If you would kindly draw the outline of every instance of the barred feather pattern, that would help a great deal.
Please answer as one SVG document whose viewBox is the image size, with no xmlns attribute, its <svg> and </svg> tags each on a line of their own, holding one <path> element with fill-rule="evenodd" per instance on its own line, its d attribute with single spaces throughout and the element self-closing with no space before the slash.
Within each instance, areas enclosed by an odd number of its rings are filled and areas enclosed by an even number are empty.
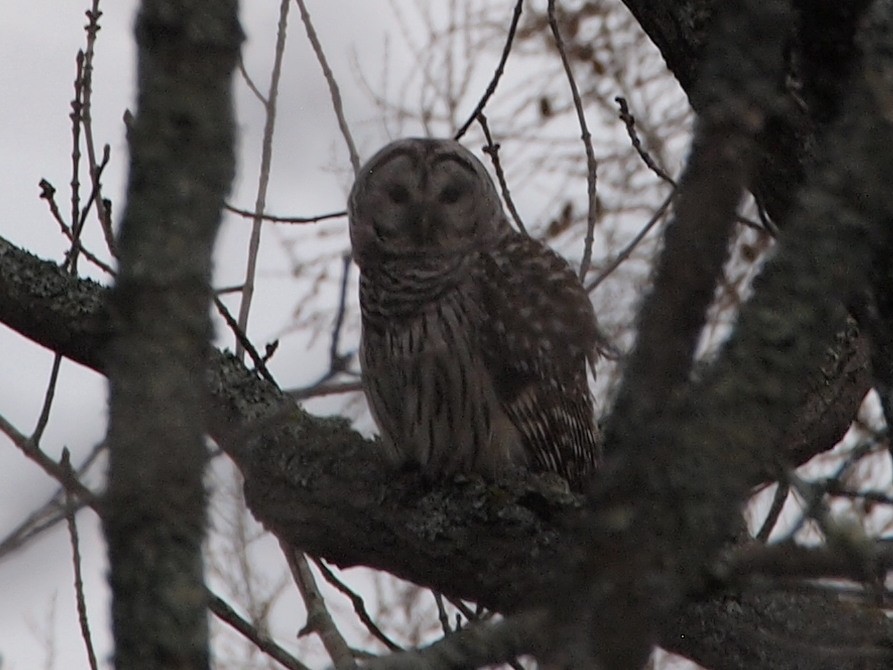
<svg viewBox="0 0 893 670">
<path fill-rule="evenodd" d="M 480 472 L 494 477 L 508 465 L 526 462 L 519 435 L 502 408 L 491 383 L 483 351 L 476 341 L 475 326 L 485 320 L 473 283 L 460 277 L 468 263 L 456 263 L 450 268 L 431 267 L 431 263 L 417 263 L 403 269 L 399 262 L 362 275 L 360 293 L 363 324 L 361 347 L 364 387 L 388 457 L 394 463 L 416 463 L 434 480 L 458 472 Z"/>
<path fill-rule="evenodd" d="M 541 243 L 510 229 L 489 176 L 479 161 L 457 143 L 446 140 L 400 140 L 381 151 L 366 165 L 352 191 L 349 206 L 354 257 L 360 266 L 360 302 L 363 327 L 360 352 L 364 388 L 387 458 L 397 464 L 417 464 L 431 480 L 462 471 L 496 476 L 511 467 L 558 473 L 575 489 L 582 488 L 596 467 L 600 443 L 585 367 L 597 354 L 598 330 L 589 298 L 568 263 Z M 448 187 L 459 193 L 442 197 Z"/>
<path fill-rule="evenodd" d="M 597 465 L 601 443 L 586 373 L 587 362 L 594 362 L 599 336 L 592 304 L 574 272 L 562 258 L 537 241 L 519 234 L 512 234 L 493 252 L 481 255 L 478 283 L 481 287 L 488 316 L 479 331 L 479 341 L 498 396 L 509 418 L 519 430 L 532 470 L 560 473 L 576 488 L 588 480 Z"/>
</svg>

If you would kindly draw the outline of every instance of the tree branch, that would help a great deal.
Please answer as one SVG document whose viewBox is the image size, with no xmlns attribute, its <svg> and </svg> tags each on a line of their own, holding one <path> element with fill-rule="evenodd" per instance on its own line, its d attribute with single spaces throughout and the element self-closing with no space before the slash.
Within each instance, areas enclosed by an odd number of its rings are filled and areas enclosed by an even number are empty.
<svg viewBox="0 0 893 670">
<path fill-rule="evenodd" d="M 229 354 L 211 351 L 207 378 L 213 405 L 211 434 L 239 465 L 245 477 L 247 497 L 254 515 L 286 542 L 341 567 L 363 565 L 381 569 L 455 597 L 477 601 L 491 609 L 508 613 L 524 610 L 552 593 L 565 555 L 577 540 L 575 529 L 566 522 L 581 508 L 579 498 L 545 493 L 533 482 L 515 479 L 496 486 L 472 479 L 438 487 L 427 486 L 414 473 L 393 474 L 375 459 L 375 445 L 357 434 L 342 420 L 312 417 L 294 405 L 293 401 Z M 105 368 L 103 352 L 110 335 L 106 306 L 107 289 L 90 280 L 71 277 L 52 262 L 44 261 L 0 238 L 0 320 L 30 339 L 101 373 Z M 788 606 L 790 593 L 764 593 L 759 596 L 721 596 L 684 605 L 661 644 L 718 669 L 743 670 L 753 658 L 744 652 L 768 625 L 780 636 L 803 634 L 802 621 L 854 616 L 850 609 L 824 598 L 811 605 Z M 865 388 L 844 373 L 845 383 L 833 376 L 837 370 L 816 370 L 816 387 L 835 383 L 851 387 L 836 398 L 854 414 Z M 798 654 L 777 641 L 761 642 L 760 657 L 773 660 L 765 667 L 797 668 Z M 891 635 L 890 622 L 863 609 L 857 621 L 865 635 Z M 813 432 L 834 435 L 834 422 L 817 429 L 826 415 L 814 412 Z M 832 447 L 841 432 L 824 443 L 810 445 L 816 454 Z M 739 658 L 725 654 L 726 647 L 743 650 Z M 814 668 L 857 668 L 836 663 Z M 789 616 L 778 621 L 778 611 L 789 611 Z"/>
</svg>

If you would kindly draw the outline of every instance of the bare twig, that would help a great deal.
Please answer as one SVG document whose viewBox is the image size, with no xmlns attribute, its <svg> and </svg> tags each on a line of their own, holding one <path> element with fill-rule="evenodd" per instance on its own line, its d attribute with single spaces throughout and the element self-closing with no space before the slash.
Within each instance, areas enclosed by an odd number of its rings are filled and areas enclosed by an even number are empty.
<svg viewBox="0 0 893 670">
<path fill-rule="evenodd" d="M 460 612 L 465 617 L 468 622 L 472 622 L 485 620 L 491 616 L 491 612 L 482 611 L 476 612 L 472 610 L 460 600 L 452 598 L 447 598 L 448 602 Z"/>
<path fill-rule="evenodd" d="M 214 294 L 217 296 L 240 292 L 242 289 L 241 283 L 240 285 L 228 286 L 214 289 Z"/>
<path fill-rule="evenodd" d="M 349 647 L 331 617 L 316 583 L 306 557 L 301 553 L 280 540 L 280 545 L 285 555 L 295 581 L 300 591 L 308 612 L 308 622 L 299 635 L 315 632 L 320 638 L 337 670 L 356 670 L 356 663 Z"/>
<path fill-rule="evenodd" d="M 330 68 L 318 38 L 303 0 L 295 0 L 300 10 L 302 20 L 305 26 L 307 35 L 320 65 L 329 88 L 330 94 L 340 131 L 348 148 L 351 164 L 356 175 L 360 168 L 359 156 L 344 115 L 343 106 L 338 85 Z"/>
<path fill-rule="evenodd" d="M 88 22 L 85 28 L 87 36 L 86 48 L 84 52 L 83 83 L 83 103 L 81 115 L 92 187 L 95 194 L 95 201 L 99 221 L 109 252 L 116 257 L 116 245 L 112 228 L 110 213 L 101 194 L 101 189 L 99 164 L 94 140 L 92 122 L 92 85 L 93 61 L 96 38 L 100 29 L 99 20 L 102 14 L 99 8 L 100 0 L 93 0 L 92 8 L 86 12 Z"/>
<path fill-rule="evenodd" d="M 763 229 L 769 233 L 773 238 L 777 238 L 779 233 L 779 229 L 769 216 L 763 204 L 757 199 L 755 202 L 758 215 L 762 224 Z"/>
<path fill-rule="evenodd" d="M 247 264 L 237 322 L 239 330 L 243 333 L 247 333 L 247 325 L 253 297 L 262 223 L 261 217 L 265 208 L 266 196 L 269 182 L 272 154 L 272 143 L 275 125 L 277 103 L 282 60 L 284 53 L 287 30 L 288 0 L 281 0 L 273 67 L 271 74 L 269 93 L 264 103 L 266 117 L 262 143 L 262 153 L 255 207 L 255 215 L 249 242 Z M 242 342 L 237 340 L 236 355 L 241 359 L 246 351 Z"/>
<path fill-rule="evenodd" d="M 515 615 L 494 624 L 475 624 L 451 635 L 423 649 L 398 653 L 372 660 L 364 666 L 370 670 L 417 670 L 430 669 L 447 670 L 498 664 L 512 661 L 517 657 L 535 650 L 537 642 L 547 625 L 547 619 L 544 613 L 538 611 Z"/>
<path fill-rule="evenodd" d="M 55 493 L 48 501 L 32 512 L 0 541 L 0 561 L 23 547 L 30 541 L 39 537 L 47 531 L 55 527 L 66 518 L 64 506 L 60 501 L 58 493 Z M 82 507 L 83 503 L 77 502 L 78 507 Z M 64 488 L 61 493 L 64 497 Z"/>
<path fill-rule="evenodd" d="M 355 612 L 370 634 L 381 642 L 391 651 L 401 651 L 402 647 L 391 640 L 374 622 L 366 609 L 363 599 L 339 579 L 320 559 L 313 557 L 312 559 L 326 581 L 351 600 Z"/>
<path fill-rule="evenodd" d="M 343 255 L 342 260 L 343 268 L 339 296 L 339 302 L 333 325 L 330 346 L 330 356 L 329 369 L 315 382 L 304 388 L 289 392 L 296 400 L 354 390 L 362 387 L 357 383 L 351 383 L 345 386 L 334 384 L 329 385 L 330 380 L 342 373 L 348 372 L 347 366 L 351 356 L 340 354 L 340 338 L 347 306 L 347 289 L 351 259 L 350 255 Z"/>
<path fill-rule="evenodd" d="M 250 91 L 251 91 L 262 105 L 267 106 L 267 100 L 260 91 L 247 71 L 245 67 L 242 54 L 240 54 L 238 62 L 238 69 Z"/>
<path fill-rule="evenodd" d="M 81 557 L 79 547 L 79 538 L 75 516 L 77 502 L 72 497 L 70 492 L 66 492 L 66 498 L 65 511 L 71 547 L 74 573 L 74 582 L 79 623 L 87 654 L 90 668 L 96 670 L 98 666 L 91 635 L 84 591 L 81 567 Z M 65 448 L 62 453 L 61 467 L 67 469 L 70 477 L 75 479 L 75 473 L 71 467 L 69 450 Z"/>
<path fill-rule="evenodd" d="M 113 268 L 100 259 L 86 248 L 62 217 L 55 199 L 55 188 L 45 179 L 40 179 L 39 186 L 41 190 L 40 198 L 46 200 L 50 209 L 51 214 L 59 226 L 62 232 L 69 241 L 74 249 L 84 254 L 87 259 L 95 265 L 111 276 L 115 276 L 115 272 Z M 73 253 L 69 252 L 68 268 L 73 268 Z"/>
<path fill-rule="evenodd" d="M 475 108 L 463 125 L 454 134 L 453 139 L 458 140 L 465 134 L 470 126 L 482 113 L 490 98 L 493 94 L 504 71 L 505 65 L 509 56 L 523 7 L 523 0 L 517 0 L 514 8 L 509 30 L 500 60 L 488 86 Z"/>
<path fill-rule="evenodd" d="M 676 183 L 672 177 L 656 163 L 649 153 L 642 145 L 635 127 L 635 118 L 629 111 L 627 100 L 623 96 L 618 96 L 614 98 L 619 107 L 619 118 L 623 121 L 631 141 L 632 145 L 646 166 L 660 178 L 675 187 Z"/>
<path fill-rule="evenodd" d="M 47 180 L 42 178 L 39 183 L 39 187 L 41 191 L 39 198 L 47 201 L 52 217 L 56 220 L 66 237 L 72 239 L 73 235 L 69 226 L 62 217 L 55 199 L 56 188 Z"/>
<path fill-rule="evenodd" d="M 64 467 L 48 456 L 29 438 L 20 432 L 2 416 L 0 416 L 0 432 L 4 433 L 27 457 L 38 465 L 48 474 L 59 483 L 68 491 L 76 495 L 92 508 L 97 509 L 99 505 L 99 498 Z"/>
<path fill-rule="evenodd" d="M 339 295 L 339 302 L 333 327 L 330 348 L 330 374 L 334 375 L 344 370 L 349 359 L 349 356 L 339 354 L 340 342 L 340 338 L 347 306 L 347 291 L 349 274 L 351 263 L 351 258 L 350 254 L 345 254 L 342 258 L 342 276 Z"/>
<path fill-rule="evenodd" d="M 39 537 L 45 532 L 55 527 L 66 519 L 66 488 L 61 486 L 44 504 L 32 512 L 0 541 L 0 560 L 26 545 L 30 541 Z M 82 477 L 104 449 L 104 443 L 98 443 L 81 465 L 77 468 L 76 473 L 78 478 Z M 80 498 L 68 501 L 68 507 L 76 512 L 82 508 L 85 504 Z"/>
<path fill-rule="evenodd" d="M 101 178 L 110 160 L 110 146 L 106 143 L 103 147 L 103 152 L 101 160 L 96 168 L 96 182 L 92 186 L 86 204 L 82 207 L 76 227 L 78 231 L 82 231 L 89 213 L 97 198 L 101 198 L 101 193 L 97 188 L 97 184 L 101 184 Z M 106 207 L 108 219 L 111 215 L 111 202 L 103 198 L 103 206 Z"/>
<path fill-rule="evenodd" d="M 233 334 L 242 348 L 250 357 L 256 369 L 266 380 L 275 385 L 275 380 L 267 368 L 265 358 L 260 355 L 250 340 L 237 323 L 221 300 L 216 295 L 213 299 L 218 312 L 227 324 Z"/>
<path fill-rule="evenodd" d="M 641 242 L 648 233 L 661 219 L 669 207 L 676 195 L 675 189 L 668 194 L 668 195 L 649 220 L 631 241 L 599 275 L 585 286 L 586 291 L 590 292 L 594 290 L 628 258 L 633 251 Z"/>
<path fill-rule="evenodd" d="M 783 509 L 791 487 L 787 481 L 778 481 L 771 506 L 764 521 L 755 537 L 759 541 L 764 543 L 768 541 L 769 537 L 777 522 Z"/>
<path fill-rule="evenodd" d="M 829 482 L 825 485 L 828 495 L 855 500 L 861 500 L 882 505 L 893 506 L 893 496 L 878 490 L 854 491 L 843 488 L 840 482 Z"/>
<path fill-rule="evenodd" d="M 778 229 L 770 220 L 764 219 L 760 224 L 742 215 L 736 215 L 735 220 L 742 225 L 752 229 L 764 235 L 768 235 L 773 238 L 777 238 Z"/>
<path fill-rule="evenodd" d="M 311 398 L 337 394 L 354 392 L 362 390 L 362 381 L 348 381 L 350 382 L 330 383 L 318 383 L 305 387 L 286 391 L 286 393 L 296 401 L 306 400 Z"/>
<path fill-rule="evenodd" d="M 487 144 L 483 149 L 484 153 L 490 156 L 493 163 L 497 178 L 503 198 L 513 219 L 521 232 L 528 234 L 525 226 L 513 202 L 498 155 L 499 145 L 494 143 L 491 135 L 486 116 L 481 112 L 476 117 L 483 131 Z"/>
<path fill-rule="evenodd" d="M 782 541 L 790 541 L 801 530 L 809 519 L 814 519 L 824 531 L 828 529 L 828 510 L 823 497 L 831 487 L 836 487 L 854 465 L 865 456 L 873 452 L 884 448 L 883 440 L 886 433 L 881 433 L 872 436 L 864 442 L 857 445 L 843 462 L 831 475 L 820 482 L 808 482 L 793 473 L 788 473 L 788 482 L 795 491 L 802 496 L 806 504 L 805 508 L 797 522 L 793 525 Z"/>
<path fill-rule="evenodd" d="M 579 273 L 580 281 L 584 280 L 590 266 L 597 213 L 597 163 L 595 157 L 590 134 L 586 121 L 581 98 L 565 48 L 563 40 L 555 13 L 555 0 L 548 0 L 548 15 L 549 23 L 569 84 L 581 132 L 581 139 L 584 145 L 587 161 L 587 184 L 588 200 L 587 231 L 584 243 L 584 251 Z"/>
<path fill-rule="evenodd" d="M 229 211 L 246 218 L 254 219 L 259 218 L 264 221 L 275 223 L 283 223 L 294 224 L 313 223 L 325 220 L 340 218 L 347 216 L 347 212 L 343 210 L 309 217 L 284 217 L 272 215 L 265 213 L 258 215 L 258 213 L 238 208 L 225 203 L 224 208 Z"/>
<path fill-rule="evenodd" d="M 438 614 L 438 619 L 444 634 L 446 637 L 455 631 L 449 621 L 449 617 L 445 607 L 443 596 L 439 592 L 433 591 L 432 592 L 437 608 Z"/>
<path fill-rule="evenodd" d="M 70 104 L 72 110 L 70 114 L 71 123 L 72 145 L 71 157 L 72 163 L 70 186 L 71 210 L 70 224 L 67 226 L 63 224 L 63 230 L 70 229 L 71 234 L 70 239 L 79 241 L 80 233 L 80 168 L 80 142 L 81 122 L 83 110 L 84 66 L 84 52 L 79 50 L 76 57 L 76 75 L 74 83 L 75 95 Z M 76 268 L 77 257 L 75 253 L 70 258 L 71 267 Z M 54 212 L 60 222 L 61 218 Z M 42 180 L 41 185 L 46 181 Z"/>
<path fill-rule="evenodd" d="M 258 648 L 277 662 L 290 670 L 309 670 L 309 668 L 280 646 L 242 617 L 227 603 L 213 592 L 208 591 L 209 609 L 222 621 L 226 623 L 241 634 Z"/>
<path fill-rule="evenodd" d="M 39 445 L 41 439 L 48 423 L 57 384 L 62 358 L 61 354 L 56 353 L 54 357 L 49 380 L 47 386 L 43 403 L 37 423 L 30 439 L 35 445 Z"/>
</svg>

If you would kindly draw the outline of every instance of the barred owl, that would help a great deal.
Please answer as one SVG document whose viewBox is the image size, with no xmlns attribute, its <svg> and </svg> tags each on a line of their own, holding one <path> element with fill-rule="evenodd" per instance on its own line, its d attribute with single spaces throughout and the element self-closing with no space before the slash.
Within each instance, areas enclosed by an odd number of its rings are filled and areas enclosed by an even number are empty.
<svg viewBox="0 0 893 670">
<path fill-rule="evenodd" d="M 364 390 L 388 457 L 394 463 L 415 463 L 431 479 L 459 472 L 476 472 L 492 477 L 514 466 L 560 474 L 577 490 L 594 470 L 599 442 L 585 365 L 595 357 L 598 334 L 593 307 L 570 265 L 543 244 L 511 229 L 491 178 L 479 160 L 454 140 L 402 139 L 382 148 L 362 169 L 352 189 L 348 206 L 353 256 L 360 269 L 361 357 Z"/>
</svg>

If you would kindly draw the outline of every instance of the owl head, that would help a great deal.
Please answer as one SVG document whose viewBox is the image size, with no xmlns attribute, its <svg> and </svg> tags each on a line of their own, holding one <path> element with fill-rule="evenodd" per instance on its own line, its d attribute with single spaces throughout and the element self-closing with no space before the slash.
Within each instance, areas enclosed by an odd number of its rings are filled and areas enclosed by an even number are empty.
<svg viewBox="0 0 893 670">
<path fill-rule="evenodd" d="M 354 258 L 361 268 L 389 259 L 457 254 L 483 248 L 511 232 L 495 187 L 483 164 L 455 140 L 409 138 L 396 141 L 384 147 L 363 166 L 350 193 L 348 204 L 351 240 Z"/>
</svg>

